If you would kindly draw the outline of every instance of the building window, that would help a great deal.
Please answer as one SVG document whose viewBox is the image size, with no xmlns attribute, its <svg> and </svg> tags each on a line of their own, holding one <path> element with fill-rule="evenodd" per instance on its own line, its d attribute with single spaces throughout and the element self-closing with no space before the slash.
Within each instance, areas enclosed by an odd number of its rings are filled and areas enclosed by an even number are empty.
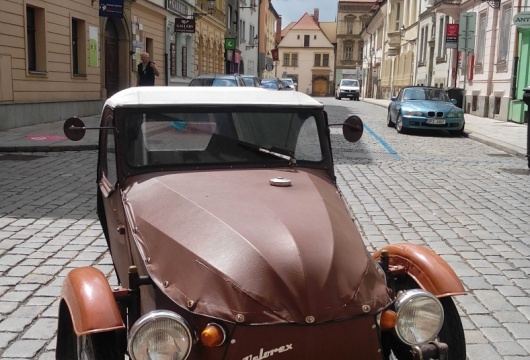
<svg viewBox="0 0 530 360">
<path fill-rule="evenodd" d="M 249 30 L 249 44 L 250 46 L 254 46 L 257 44 L 257 40 L 254 40 L 256 36 L 255 30 L 255 26 L 254 25 L 250 25 Z"/>
<path fill-rule="evenodd" d="M 363 57 L 363 55 L 364 41 L 363 43 L 362 41 L 358 43 L 358 56 L 357 60 L 362 61 Z"/>
<path fill-rule="evenodd" d="M 296 53 L 284 53 L 283 56 L 283 66 L 288 66 L 297 67 L 298 65 L 298 54 Z"/>
<path fill-rule="evenodd" d="M 487 11 L 480 14 L 478 27 L 477 42 L 475 46 L 476 55 L 475 60 L 475 64 L 483 64 L 485 51 L 486 34 L 487 16 Z"/>
<path fill-rule="evenodd" d="M 71 27 L 72 35 L 72 73 L 75 75 L 86 75 L 87 44 L 85 24 L 85 21 L 76 18 L 72 18 L 72 29 Z"/>
<path fill-rule="evenodd" d="M 507 60 L 510 36 L 510 30 L 512 18 L 512 10 L 511 5 L 503 6 L 500 34 L 499 45 L 498 62 L 506 62 Z"/>
<path fill-rule="evenodd" d="M 46 72 L 46 48 L 45 25 L 45 11 L 41 8 L 30 6 L 26 6 L 26 23 L 27 51 L 27 67 L 28 71 L 37 72 Z"/>
<path fill-rule="evenodd" d="M 321 54 L 315 54 L 314 61 L 314 66 L 317 67 L 321 66 Z"/>
<path fill-rule="evenodd" d="M 401 22 L 401 3 L 397 2 L 393 5 L 395 5 L 395 12 L 393 8 L 391 12 L 395 14 L 394 28 L 394 31 L 398 31 L 400 30 Z"/>
<path fill-rule="evenodd" d="M 353 22 L 352 20 L 348 20 L 346 24 L 346 33 L 349 34 L 353 34 Z"/>
<path fill-rule="evenodd" d="M 428 26 L 424 26 L 421 30 L 420 43 L 420 50 L 419 59 L 420 64 L 425 65 L 425 63 L 427 48 Z"/>
<path fill-rule="evenodd" d="M 298 55 L 299 54 L 296 53 L 292 54 L 291 59 L 291 66 L 296 67 L 298 66 Z"/>
<path fill-rule="evenodd" d="M 445 57 L 445 21 L 444 17 L 439 18 L 438 38 L 438 53 L 436 57 L 441 58 Z"/>
<path fill-rule="evenodd" d="M 323 53 L 325 54 L 316 53 L 314 57 L 314 66 L 317 67 L 329 67 L 329 54 Z"/>
<path fill-rule="evenodd" d="M 230 5 L 228 5 L 228 9 L 226 17 L 227 21 L 227 27 L 228 29 L 232 29 L 232 6 Z"/>
<path fill-rule="evenodd" d="M 246 43 L 246 25 L 245 21 L 241 20 L 240 21 L 240 29 L 239 33 L 240 41 L 244 43 L 245 41 Z"/>
<path fill-rule="evenodd" d="M 304 35 L 304 47 L 309 47 L 310 43 L 310 36 L 308 35 Z"/>
<path fill-rule="evenodd" d="M 353 52 L 353 47 L 351 43 L 348 43 L 344 45 L 344 50 L 343 59 L 346 60 L 353 60 L 352 56 Z"/>
</svg>

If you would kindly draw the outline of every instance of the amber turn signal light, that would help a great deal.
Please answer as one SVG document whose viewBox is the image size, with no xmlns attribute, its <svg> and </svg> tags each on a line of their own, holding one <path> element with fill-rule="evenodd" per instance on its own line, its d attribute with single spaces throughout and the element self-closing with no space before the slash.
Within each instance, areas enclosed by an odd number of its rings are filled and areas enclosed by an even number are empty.
<svg viewBox="0 0 530 360">
<path fill-rule="evenodd" d="M 389 330 L 394 328 L 397 322 L 397 315 L 393 310 L 387 309 L 383 310 L 380 316 L 380 325 L 381 329 Z"/>
<path fill-rule="evenodd" d="M 201 333 L 200 339 L 203 344 L 208 347 L 214 347 L 219 346 L 223 344 L 226 338 L 226 334 L 224 330 L 221 326 L 214 323 L 209 323 L 204 329 Z"/>
</svg>

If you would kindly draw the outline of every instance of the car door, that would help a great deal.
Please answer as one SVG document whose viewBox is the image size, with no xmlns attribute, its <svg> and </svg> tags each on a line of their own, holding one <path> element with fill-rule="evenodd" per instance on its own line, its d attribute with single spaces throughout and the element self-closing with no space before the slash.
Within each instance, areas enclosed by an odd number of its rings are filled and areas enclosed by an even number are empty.
<svg viewBox="0 0 530 360">
<path fill-rule="evenodd" d="M 395 100 L 391 102 L 390 107 L 392 121 L 395 122 L 400 111 L 401 106 L 400 105 L 401 100 L 403 97 L 403 93 L 404 89 L 401 89 L 397 96 Z"/>
<path fill-rule="evenodd" d="M 132 264 L 123 205 L 121 197 L 120 184 L 118 180 L 118 164 L 116 150 L 117 148 L 116 143 L 117 135 L 114 129 L 115 125 L 114 114 L 113 109 L 107 108 L 104 112 L 101 124 L 104 129 L 100 130 L 100 149 L 98 171 L 98 185 L 99 189 L 98 208 L 98 213 L 114 263 L 120 283 L 124 286 L 128 286 L 128 280 L 127 269 Z"/>
</svg>

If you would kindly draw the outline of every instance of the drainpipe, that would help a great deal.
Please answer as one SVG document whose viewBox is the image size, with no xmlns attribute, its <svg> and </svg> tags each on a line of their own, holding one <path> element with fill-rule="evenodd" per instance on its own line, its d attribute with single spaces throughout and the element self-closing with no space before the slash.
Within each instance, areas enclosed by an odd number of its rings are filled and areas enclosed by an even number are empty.
<svg viewBox="0 0 530 360">
<path fill-rule="evenodd" d="M 511 98 L 516 100 L 517 96 L 517 78 L 518 66 L 519 56 L 518 52 L 519 32 L 517 28 L 516 29 L 515 35 L 514 50 L 514 56 L 512 82 L 512 89 Z M 521 10 L 521 1 L 523 0 L 518 0 L 517 8 L 517 12 L 518 14 Z"/>
<path fill-rule="evenodd" d="M 489 98 L 492 92 L 493 82 L 492 80 L 494 71 L 495 60 L 495 56 L 497 44 L 497 34 L 498 30 L 496 25 L 498 22 L 499 15 L 498 17 L 499 10 L 495 8 L 494 10 L 493 21 L 494 26 L 492 30 L 490 53 L 489 57 L 491 59 L 489 63 L 488 73 L 487 86 L 486 95 Z M 489 114 L 489 108 L 488 111 Z"/>
<path fill-rule="evenodd" d="M 372 52 L 375 52 L 375 48 L 374 50 L 373 45 L 372 39 L 373 33 L 366 31 L 366 33 L 370 35 L 370 41 L 369 50 L 368 48 L 369 54 L 370 62 L 368 70 L 369 72 L 367 77 L 369 80 L 365 94 L 366 95 L 364 96 L 369 95 L 366 97 L 373 98 L 373 73 L 372 75 L 373 69 L 373 57 Z"/>
<path fill-rule="evenodd" d="M 421 15 L 421 6 L 418 6 L 418 10 L 417 19 L 418 19 L 416 27 L 416 42 L 415 46 L 416 48 L 414 52 L 414 60 L 413 65 L 415 69 L 413 77 L 412 85 L 416 85 L 417 79 L 418 65 L 419 53 L 420 39 L 418 39 L 418 35 L 421 33 L 420 22 L 419 20 Z"/>
</svg>

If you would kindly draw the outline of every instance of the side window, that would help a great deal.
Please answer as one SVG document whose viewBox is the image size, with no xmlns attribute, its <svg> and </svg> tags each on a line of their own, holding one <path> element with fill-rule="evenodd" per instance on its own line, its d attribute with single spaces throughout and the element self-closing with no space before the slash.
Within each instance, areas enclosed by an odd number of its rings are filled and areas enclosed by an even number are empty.
<svg viewBox="0 0 530 360">
<path fill-rule="evenodd" d="M 105 144 L 104 152 L 102 160 L 103 170 L 103 176 L 112 187 L 116 185 L 118 178 L 117 179 L 116 158 L 115 135 L 115 131 L 112 129 L 105 129 L 101 131 L 103 131 Z M 111 109 L 106 109 L 104 116 L 105 120 L 103 125 L 106 127 L 114 127 L 114 120 L 113 115 Z"/>
</svg>

